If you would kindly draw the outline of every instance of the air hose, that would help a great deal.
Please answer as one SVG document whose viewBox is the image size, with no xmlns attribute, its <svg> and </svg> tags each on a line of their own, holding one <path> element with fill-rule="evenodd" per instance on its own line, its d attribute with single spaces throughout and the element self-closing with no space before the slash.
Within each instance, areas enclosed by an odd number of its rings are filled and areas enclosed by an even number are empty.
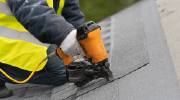
<svg viewBox="0 0 180 100">
<path fill-rule="evenodd" d="M 56 52 L 54 50 L 54 52 L 48 55 L 46 56 L 48 57 L 46 57 L 37 65 L 33 71 L 29 76 L 28 78 L 22 81 L 20 81 L 16 80 L 11 77 L 4 71 L 0 68 L 0 72 L 2 72 L 5 76 L 11 80 L 16 83 L 25 83 L 33 76 L 37 69 L 42 63 L 48 59 L 56 56 Z"/>
</svg>

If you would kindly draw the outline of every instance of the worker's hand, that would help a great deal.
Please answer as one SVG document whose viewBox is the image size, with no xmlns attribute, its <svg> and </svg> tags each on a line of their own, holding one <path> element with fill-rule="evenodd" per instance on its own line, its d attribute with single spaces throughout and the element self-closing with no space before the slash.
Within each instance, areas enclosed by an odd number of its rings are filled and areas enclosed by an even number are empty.
<svg viewBox="0 0 180 100">
<path fill-rule="evenodd" d="M 76 38 L 77 30 L 72 30 L 63 41 L 60 46 L 61 50 L 67 55 L 71 56 L 75 56 L 80 54 L 82 57 L 86 59 L 87 57 L 83 49 L 79 43 Z"/>
</svg>

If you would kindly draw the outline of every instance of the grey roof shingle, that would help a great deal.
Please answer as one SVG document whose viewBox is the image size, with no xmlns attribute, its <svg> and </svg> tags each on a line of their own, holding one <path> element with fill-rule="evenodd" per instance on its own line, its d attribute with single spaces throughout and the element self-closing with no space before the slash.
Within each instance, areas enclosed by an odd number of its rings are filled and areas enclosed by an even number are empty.
<svg viewBox="0 0 180 100">
<path fill-rule="evenodd" d="M 161 24 L 159 18 L 157 10 L 155 3 L 155 0 L 142 0 L 134 5 L 100 22 L 99 24 L 102 30 L 102 34 L 101 36 L 107 51 L 112 70 L 115 76 L 116 80 L 109 83 L 104 79 L 93 80 L 93 81 L 80 88 L 75 87 L 72 83 L 68 83 L 64 85 L 55 87 L 53 86 L 36 85 L 28 84 L 19 84 L 15 85 L 7 84 L 9 88 L 14 90 L 14 96 L 1 100 L 63 100 L 103 100 L 180 100 L 180 90 L 173 66 Z"/>
<path fill-rule="evenodd" d="M 61 100 L 69 97 L 73 95 L 77 95 L 76 94 L 78 90 L 78 88 L 74 85 L 70 85 L 69 87 L 62 89 L 64 90 L 59 90 L 55 92 L 53 91 L 51 96 L 51 100 Z"/>
<path fill-rule="evenodd" d="M 32 87 L 28 87 L 26 92 L 24 96 L 25 98 L 29 97 L 42 95 L 51 93 L 54 86 L 40 85 L 38 86 Z"/>
</svg>

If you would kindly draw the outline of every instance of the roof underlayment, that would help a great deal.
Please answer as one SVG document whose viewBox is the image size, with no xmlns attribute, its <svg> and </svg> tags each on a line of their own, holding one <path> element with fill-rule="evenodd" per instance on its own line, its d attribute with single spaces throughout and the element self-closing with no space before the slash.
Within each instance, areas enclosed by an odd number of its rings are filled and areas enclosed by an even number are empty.
<svg viewBox="0 0 180 100">
<path fill-rule="evenodd" d="M 114 81 L 108 83 L 105 79 L 101 79 L 95 80 L 91 82 L 80 88 L 78 88 L 73 84 L 68 83 L 64 85 L 60 86 L 51 86 L 28 84 L 19 84 L 15 85 L 11 84 L 7 84 L 8 88 L 14 90 L 14 96 L 1 100 L 180 100 L 180 89 L 178 83 L 177 77 L 176 77 L 171 57 L 170 56 L 166 41 L 157 10 L 155 0 L 142 0 L 134 5 L 98 23 L 101 27 L 102 31 L 101 35 L 105 46 L 107 50 L 110 64 L 115 77 Z"/>
</svg>

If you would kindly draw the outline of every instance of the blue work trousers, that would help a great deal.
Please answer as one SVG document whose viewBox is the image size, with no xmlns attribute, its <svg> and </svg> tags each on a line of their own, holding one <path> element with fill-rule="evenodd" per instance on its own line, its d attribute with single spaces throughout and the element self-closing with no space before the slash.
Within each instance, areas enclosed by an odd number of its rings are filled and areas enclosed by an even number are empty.
<svg viewBox="0 0 180 100">
<path fill-rule="evenodd" d="M 47 63 L 43 70 L 40 71 L 35 73 L 33 76 L 27 83 L 37 84 L 50 85 L 61 85 L 67 82 L 66 75 L 66 68 L 64 64 L 63 60 L 56 56 L 57 57 L 51 58 L 47 61 Z M 29 76 L 31 72 L 27 71 L 14 67 L 11 66 L 6 64 L 0 63 L 0 68 L 5 71 L 8 75 L 15 79 L 19 81 L 21 81 L 25 79 Z M 10 80 L 0 72 L 0 83 L 1 85 L 5 85 L 6 82 L 10 83 L 14 83 L 14 82 Z M 47 54 L 49 54 L 56 50 L 57 45 L 51 44 L 47 51 Z M 21 63 L 20 61 L 19 63 Z"/>
</svg>

